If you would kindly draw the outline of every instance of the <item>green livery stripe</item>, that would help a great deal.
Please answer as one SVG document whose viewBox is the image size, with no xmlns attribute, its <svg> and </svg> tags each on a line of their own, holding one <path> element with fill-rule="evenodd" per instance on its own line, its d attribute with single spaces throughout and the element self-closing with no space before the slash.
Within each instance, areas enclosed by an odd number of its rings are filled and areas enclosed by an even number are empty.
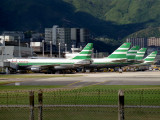
<svg viewBox="0 0 160 120">
<path fill-rule="evenodd" d="M 135 46 L 134 46 L 129 50 L 139 50 L 141 48 L 137 45 Z"/>
<path fill-rule="evenodd" d="M 151 62 L 155 60 L 157 53 L 157 51 L 155 51 L 153 52 L 144 59 L 144 61 L 148 61 L 147 62 L 151 61 Z"/>
<path fill-rule="evenodd" d="M 145 61 L 154 61 L 156 59 L 152 58 L 146 58 Z"/>
<path fill-rule="evenodd" d="M 76 59 L 87 59 L 87 60 L 91 59 L 91 56 L 77 56 L 73 58 Z"/>
<path fill-rule="evenodd" d="M 135 59 L 135 55 L 131 55 L 133 56 L 127 56 L 127 59 L 132 60 L 130 59 Z"/>
<path fill-rule="evenodd" d="M 109 58 L 126 58 L 126 54 L 113 54 L 108 57 Z"/>
<path fill-rule="evenodd" d="M 83 51 L 81 52 L 79 53 L 81 54 L 92 54 L 92 51 Z"/>
<path fill-rule="evenodd" d="M 88 43 L 84 48 L 83 50 L 92 50 L 93 46 L 93 43 Z"/>
<path fill-rule="evenodd" d="M 135 46 L 133 46 L 127 53 L 127 59 L 130 60 L 135 60 L 136 58 L 137 51 L 138 51 L 140 47 L 137 45 Z"/>
<path fill-rule="evenodd" d="M 136 60 L 142 60 L 144 56 L 147 49 L 148 48 L 142 48 L 137 52 L 136 56 Z"/>
<path fill-rule="evenodd" d="M 79 59 L 86 60 L 84 59 L 89 60 L 91 59 L 91 58 L 93 46 L 93 43 L 88 43 L 84 48 L 78 55 L 71 59 Z"/>
<path fill-rule="evenodd" d="M 126 53 L 129 54 L 136 54 L 138 50 L 130 50 Z"/>
<path fill-rule="evenodd" d="M 117 50 L 114 52 L 127 52 L 127 50 Z"/>
<path fill-rule="evenodd" d="M 125 43 L 123 44 L 110 55 L 106 58 L 115 59 L 121 59 L 122 57 L 122 59 L 126 58 L 126 55 L 129 48 L 131 44 L 132 43 Z"/>
</svg>

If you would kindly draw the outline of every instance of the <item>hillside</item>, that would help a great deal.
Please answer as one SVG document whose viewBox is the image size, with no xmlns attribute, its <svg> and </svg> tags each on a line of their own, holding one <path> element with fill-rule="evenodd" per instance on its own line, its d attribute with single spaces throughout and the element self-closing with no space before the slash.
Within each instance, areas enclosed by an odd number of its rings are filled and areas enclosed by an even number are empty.
<svg viewBox="0 0 160 120">
<path fill-rule="evenodd" d="M 126 37 L 160 37 L 160 27 L 156 27 L 154 28 L 147 28 L 134 33 Z"/>
<path fill-rule="evenodd" d="M 104 36 L 111 39 L 119 40 L 123 39 L 127 36 L 131 35 L 135 35 L 137 31 L 140 31 L 145 29 L 159 27 L 160 25 L 160 13 L 159 15 L 160 1 L 158 0 L 101 0 L 1 0 L 0 13 L 0 31 L 7 30 L 21 30 L 25 31 L 27 30 L 44 31 L 44 28 L 51 27 L 56 24 L 63 27 L 82 27 L 90 29 L 92 35 L 99 36 Z M 160 34 L 160 32 L 156 29 L 152 29 L 156 34 Z M 146 31 L 146 35 L 150 33 Z"/>
<path fill-rule="evenodd" d="M 159 9 L 160 7 L 160 1 L 158 0 L 99 0 L 63 0 L 65 1 L 72 4 L 76 7 L 76 11 L 86 12 L 100 19 L 107 21 L 115 22 L 117 24 L 130 24 L 139 23 L 148 22 L 153 20 L 158 22 L 160 19 Z"/>
</svg>

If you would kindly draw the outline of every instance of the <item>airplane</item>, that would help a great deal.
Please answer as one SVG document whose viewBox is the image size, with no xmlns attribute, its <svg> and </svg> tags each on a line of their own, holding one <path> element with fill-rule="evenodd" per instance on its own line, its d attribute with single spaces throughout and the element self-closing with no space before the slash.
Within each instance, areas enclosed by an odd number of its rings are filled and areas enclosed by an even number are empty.
<svg viewBox="0 0 160 120">
<path fill-rule="evenodd" d="M 18 66 L 18 70 L 30 70 L 36 72 L 38 72 L 42 70 L 47 70 L 47 73 L 53 73 L 57 71 L 57 70 L 59 71 L 71 69 L 74 69 L 80 66 L 85 66 L 91 64 L 91 56 L 93 47 L 93 43 L 88 43 L 80 53 L 76 56 L 72 58 L 66 59 L 64 58 L 60 59 L 50 58 L 44 59 L 46 58 L 42 59 L 23 59 L 25 58 L 18 59 L 14 58 L 12 59 L 8 59 L 6 60 L 12 63 L 17 65 Z"/>
<path fill-rule="evenodd" d="M 118 62 L 112 62 L 108 63 L 107 67 L 121 67 L 128 66 L 136 64 L 143 63 L 144 62 L 143 58 L 147 49 L 148 48 L 142 48 L 139 50 L 137 52 L 137 49 L 139 49 L 139 46 L 134 46 L 126 53 L 128 54 L 129 53 L 128 57 L 126 57 L 130 59 L 125 62 L 120 62 L 122 63 Z"/>
<path fill-rule="evenodd" d="M 143 62 L 144 61 L 143 58 L 147 49 L 148 48 L 141 48 L 137 53 L 135 59 L 136 62 Z"/>
<path fill-rule="evenodd" d="M 134 62 L 135 60 L 136 55 L 138 50 L 139 50 L 140 47 L 137 45 L 135 46 L 133 46 L 127 53 L 127 61 L 130 62 Z"/>
<path fill-rule="evenodd" d="M 138 64 L 140 65 L 151 65 L 156 63 L 155 59 L 157 55 L 158 52 L 156 51 L 154 51 L 148 55 L 143 61 L 143 63 Z"/>
<path fill-rule="evenodd" d="M 117 63 L 122 63 L 126 61 L 127 61 L 127 57 L 126 56 L 127 52 L 130 47 L 131 43 L 125 43 L 123 44 L 110 55 L 108 57 L 100 58 L 93 58 L 92 60 L 92 64 L 85 66 L 85 69 L 92 69 L 92 70 L 96 68 L 96 69 L 105 68 L 107 66 L 108 66 L 109 63 L 114 63 L 119 62 Z"/>
</svg>

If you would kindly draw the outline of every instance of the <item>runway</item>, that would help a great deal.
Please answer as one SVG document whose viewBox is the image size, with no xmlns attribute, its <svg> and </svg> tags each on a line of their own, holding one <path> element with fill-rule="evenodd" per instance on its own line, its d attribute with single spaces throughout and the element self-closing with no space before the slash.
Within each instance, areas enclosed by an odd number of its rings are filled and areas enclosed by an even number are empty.
<svg viewBox="0 0 160 120">
<path fill-rule="evenodd" d="M 160 71 L 147 71 L 143 72 L 126 72 L 120 73 L 112 72 L 94 73 L 85 73 L 75 74 L 81 76 L 73 77 L 65 77 L 47 78 L 38 78 L 26 79 L 28 80 L 22 79 L 24 80 L 19 79 L 20 83 L 20 85 L 62 85 L 68 87 L 80 87 L 94 85 L 160 85 Z M 11 84 L 7 84 L 10 85 L 16 85 L 13 83 Z"/>
</svg>

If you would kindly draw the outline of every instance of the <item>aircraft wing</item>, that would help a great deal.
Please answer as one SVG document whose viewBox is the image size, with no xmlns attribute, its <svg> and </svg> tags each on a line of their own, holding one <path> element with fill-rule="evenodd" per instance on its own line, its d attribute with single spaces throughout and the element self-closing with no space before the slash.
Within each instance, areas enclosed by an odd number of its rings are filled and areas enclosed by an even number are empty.
<svg viewBox="0 0 160 120">
<path fill-rule="evenodd" d="M 37 67 L 44 68 L 50 68 L 56 66 L 60 66 L 60 64 L 54 64 L 50 65 L 40 65 Z M 34 67 L 33 65 L 32 67 Z"/>
<path fill-rule="evenodd" d="M 61 65 L 59 64 L 53 64 L 51 65 L 38 65 L 24 66 L 20 67 L 26 69 L 27 69 L 35 71 L 37 70 L 41 70 L 44 69 L 42 70 L 50 68 Z"/>
<path fill-rule="evenodd" d="M 85 60 L 81 61 L 74 63 L 75 66 L 79 66 L 88 65 L 92 63 L 92 60 Z"/>
</svg>

